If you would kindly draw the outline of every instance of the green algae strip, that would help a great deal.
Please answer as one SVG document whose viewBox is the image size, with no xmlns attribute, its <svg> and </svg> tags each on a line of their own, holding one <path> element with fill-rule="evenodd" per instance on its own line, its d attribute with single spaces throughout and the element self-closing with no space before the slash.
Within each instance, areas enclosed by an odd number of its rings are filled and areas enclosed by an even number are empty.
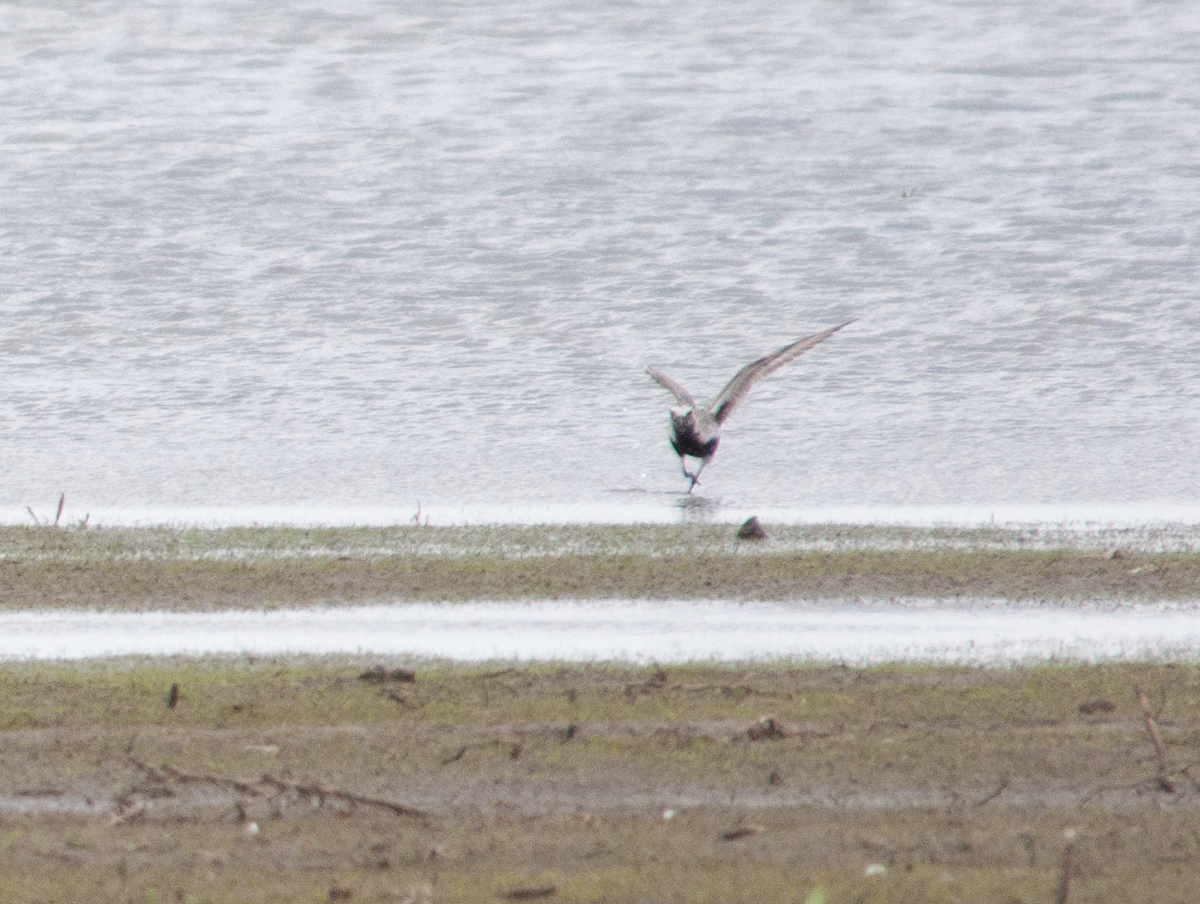
<svg viewBox="0 0 1200 904">
<path fill-rule="evenodd" d="M 735 525 L 686 525 L 423 527 L 301 529 L 280 527 L 213 529 L 0 527 L 0 606 L 8 610 L 60 608 L 202 610 L 383 601 L 450 601 L 536 599 L 642 599 L 843 600 L 889 598 L 1047 600 L 1175 600 L 1200 598 L 1200 533 L 1188 530 L 1067 532 L 1036 529 L 949 529 L 854 526 L 768 526 L 771 540 L 738 541 Z"/>
</svg>

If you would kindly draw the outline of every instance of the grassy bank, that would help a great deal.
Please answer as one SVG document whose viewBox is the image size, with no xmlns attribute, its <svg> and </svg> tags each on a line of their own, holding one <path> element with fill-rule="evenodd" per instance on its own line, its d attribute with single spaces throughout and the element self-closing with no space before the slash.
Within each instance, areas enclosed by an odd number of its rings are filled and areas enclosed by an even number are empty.
<svg viewBox="0 0 1200 904">
<path fill-rule="evenodd" d="M 454 667 L 435 664 L 341 660 L 225 660 L 215 659 L 0 666 L 0 901 L 185 901 L 555 901 L 806 902 L 819 889 L 827 902 L 950 901 L 1049 902 L 1059 900 L 1069 831 L 1074 833 L 1069 901 L 1181 902 L 1193 900 L 1200 847 L 1200 792 L 1187 767 L 1200 759 L 1200 667 L 1140 665 L 994 670 L 954 668 L 616 667 Z M 1168 760 L 1168 792 L 1134 687 L 1145 689 Z"/>
<path fill-rule="evenodd" d="M 244 528 L 225 530 L 0 528 L 0 606 L 10 609 L 72 607 L 198 609 L 393 600 L 433 600 L 587 598 L 853 599 L 857 597 L 998 598 L 1017 600 L 1151 600 L 1200 598 L 1200 556 L 1193 536 L 1114 531 L 1073 534 L 1010 530 L 949 530 L 830 526 L 770 528 L 770 541 L 740 542 L 729 525 L 328 529 Z"/>
</svg>

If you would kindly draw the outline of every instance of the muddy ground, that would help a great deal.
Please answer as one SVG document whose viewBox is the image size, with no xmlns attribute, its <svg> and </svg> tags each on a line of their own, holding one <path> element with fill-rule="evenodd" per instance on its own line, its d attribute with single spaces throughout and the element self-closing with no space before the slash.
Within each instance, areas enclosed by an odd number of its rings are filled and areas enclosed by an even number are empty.
<svg viewBox="0 0 1200 904">
<path fill-rule="evenodd" d="M 104 901 L 812 901 L 978 902 L 1195 901 L 1200 865 L 1200 668 L 1186 665 L 1114 665 L 1009 669 L 784 667 L 463 666 L 345 659 L 182 659 L 7 665 L 0 668 L 0 901 Z M 1145 717 L 1148 710 L 1166 760 L 1161 760 Z"/>
<path fill-rule="evenodd" d="M 435 527 L 311 529 L 276 528 L 198 529 L 0 527 L 0 607 L 11 610 L 62 608 L 204 610 L 408 600 L 615 599 L 840 600 L 900 597 L 950 600 L 965 598 L 1023 601 L 1088 600 L 1200 600 L 1200 533 L 1193 529 L 1050 531 L 1046 529 L 929 529 L 925 528 L 767 525 L 769 540 L 739 540 L 736 525 L 663 525 L 439 528 Z"/>
<path fill-rule="evenodd" d="M 588 901 L 639 902 L 1193 902 L 1200 879 L 1200 667 L 1178 664 L 985 669 L 949 667 L 520 666 L 365 660 L 209 658 L 0 665 L 0 902 Z M 1200 599 L 1200 535 L 1188 529 L 1053 531 L 768 526 L 770 541 L 740 541 L 731 525 L 225 530 L 0 528 L 0 605 L 6 608 L 213 609 L 392 600 L 599 598 L 845 599 L 898 596 L 1032 600 Z"/>
</svg>

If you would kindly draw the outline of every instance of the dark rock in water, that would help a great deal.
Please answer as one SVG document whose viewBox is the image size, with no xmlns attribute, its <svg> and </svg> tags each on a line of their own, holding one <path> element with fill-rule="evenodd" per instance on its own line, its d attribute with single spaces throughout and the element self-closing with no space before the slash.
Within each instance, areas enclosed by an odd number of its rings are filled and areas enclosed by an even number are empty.
<svg viewBox="0 0 1200 904">
<path fill-rule="evenodd" d="M 759 522 L 757 516 L 752 516 L 743 523 L 736 535 L 739 540 L 762 540 L 769 539 L 769 536 Z"/>
</svg>

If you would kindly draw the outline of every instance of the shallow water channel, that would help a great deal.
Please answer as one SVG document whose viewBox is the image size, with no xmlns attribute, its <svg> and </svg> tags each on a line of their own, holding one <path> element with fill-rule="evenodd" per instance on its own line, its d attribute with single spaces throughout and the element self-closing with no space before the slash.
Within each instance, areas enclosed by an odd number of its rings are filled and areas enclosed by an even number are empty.
<svg viewBox="0 0 1200 904">
<path fill-rule="evenodd" d="M 1200 609 L 1195 604 L 1107 605 L 1094 604 L 1026 605 L 983 601 L 951 605 L 929 602 L 835 604 L 599 601 L 592 603 L 527 603 L 407 604 L 207 613 L 31 612 L 0 614 L 0 659 L 73 659 L 133 655 L 366 653 L 473 661 L 498 660 L 634 661 L 741 660 L 782 659 L 857 664 L 903 661 L 997 664 L 1057 660 L 1200 660 Z"/>
</svg>

